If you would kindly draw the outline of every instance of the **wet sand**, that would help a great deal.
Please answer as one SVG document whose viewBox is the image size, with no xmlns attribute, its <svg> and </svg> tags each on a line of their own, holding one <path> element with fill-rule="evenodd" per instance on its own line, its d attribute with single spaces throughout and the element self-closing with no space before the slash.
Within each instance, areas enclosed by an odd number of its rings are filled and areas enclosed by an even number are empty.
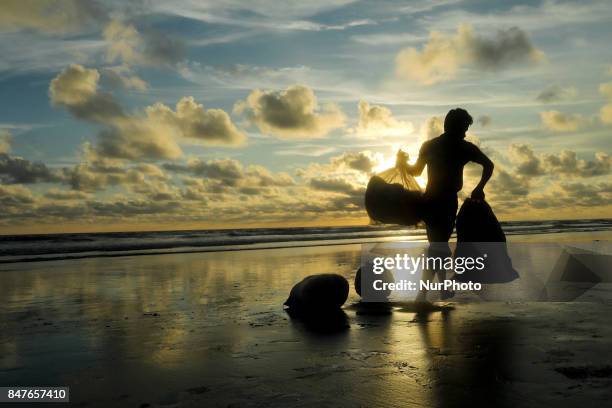
<svg viewBox="0 0 612 408">
<path fill-rule="evenodd" d="M 459 303 L 442 311 L 417 313 L 413 307 L 398 307 L 388 310 L 362 306 L 353 288 L 341 315 L 329 316 L 325 326 L 291 319 L 281 306 L 293 284 L 309 274 L 331 272 L 342 274 L 351 282 L 360 260 L 360 245 L 318 247 L 100 258 L 0 265 L 0 385 L 70 385 L 72 406 L 99 407 L 124 406 L 290 407 L 331 406 L 362 407 L 549 406 L 553 407 L 605 406 L 612 397 L 612 302 L 606 300 L 564 303 Z M 542 239 L 589 240 L 592 236 L 576 234 L 569 237 L 556 234 Z M 609 283 L 602 290 L 609 293 Z"/>
</svg>

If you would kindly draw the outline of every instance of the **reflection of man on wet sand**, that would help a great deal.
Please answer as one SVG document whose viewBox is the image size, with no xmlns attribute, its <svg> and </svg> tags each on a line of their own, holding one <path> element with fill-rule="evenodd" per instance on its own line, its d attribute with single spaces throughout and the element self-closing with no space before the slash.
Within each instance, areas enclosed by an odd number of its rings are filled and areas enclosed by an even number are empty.
<svg viewBox="0 0 612 408">
<path fill-rule="evenodd" d="M 452 256 L 448 242 L 454 228 L 458 205 L 457 194 L 463 187 L 463 167 L 469 162 L 476 162 L 483 166 L 482 178 L 470 195 L 474 199 L 484 199 L 484 186 L 491 177 L 494 166 L 492 161 L 475 145 L 464 140 L 466 136 L 466 131 L 473 122 L 472 118 L 466 110 L 459 108 L 449 110 L 444 122 L 444 134 L 422 144 L 416 164 L 407 166 L 409 171 L 414 176 L 420 175 L 427 164 L 428 179 L 424 199 L 422 217 L 426 225 L 427 236 L 430 245 L 427 256 L 445 257 Z M 423 279 L 431 280 L 435 271 L 441 283 L 445 278 L 445 270 L 433 271 L 424 271 Z M 426 297 L 426 292 L 420 292 L 417 301 L 424 301 Z M 447 298 L 453 295 L 446 292 L 441 297 Z"/>
</svg>

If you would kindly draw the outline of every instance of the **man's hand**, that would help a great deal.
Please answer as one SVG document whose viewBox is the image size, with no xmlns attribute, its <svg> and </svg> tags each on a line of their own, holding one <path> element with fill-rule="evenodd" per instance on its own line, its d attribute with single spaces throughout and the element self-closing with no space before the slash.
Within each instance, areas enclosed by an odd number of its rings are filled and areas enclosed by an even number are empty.
<svg viewBox="0 0 612 408">
<path fill-rule="evenodd" d="M 474 200 L 484 201 L 485 197 L 485 195 L 483 190 L 484 189 L 476 187 L 471 194 L 471 198 Z"/>
</svg>

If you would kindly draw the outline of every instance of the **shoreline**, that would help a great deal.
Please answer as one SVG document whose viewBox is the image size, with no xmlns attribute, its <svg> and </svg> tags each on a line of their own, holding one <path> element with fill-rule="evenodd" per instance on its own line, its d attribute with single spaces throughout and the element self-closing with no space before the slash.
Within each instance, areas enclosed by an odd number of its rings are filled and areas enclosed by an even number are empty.
<svg viewBox="0 0 612 408">
<path fill-rule="evenodd" d="M 0 265 L 6 264 L 74 260 L 96 258 L 109 258 L 156 255 L 184 254 L 218 252 L 226 252 L 269 249 L 303 248 L 323 246 L 338 246 L 368 244 L 384 242 L 422 242 L 427 241 L 423 235 L 418 239 L 413 239 L 417 236 L 410 236 L 408 240 L 401 240 L 409 236 L 382 236 L 378 238 L 365 240 L 358 238 L 323 240 L 317 238 L 295 241 L 274 241 L 228 245 L 186 246 L 170 247 L 160 249 L 126 250 L 118 249 L 98 252 L 94 251 L 86 252 L 47 254 L 50 256 L 43 256 L 46 254 L 38 254 L 32 257 L 24 257 L 13 259 L 0 259 Z M 543 240 L 539 238 L 549 235 L 557 237 L 566 237 L 570 235 L 583 238 L 585 234 L 596 236 L 602 235 L 603 240 L 612 240 L 612 229 L 608 230 L 586 231 L 552 231 L 542 231 L 527 233 L 506 233 L 508 241 L 516 242 L 516 237 L 523 237 L 528 242 L 547 242 L 553 239 Z M 454 233 L 450 242 L 454 242 L 457 238 Z M 593 236 L 593 240 L 601 240 Z"/>
</svg>

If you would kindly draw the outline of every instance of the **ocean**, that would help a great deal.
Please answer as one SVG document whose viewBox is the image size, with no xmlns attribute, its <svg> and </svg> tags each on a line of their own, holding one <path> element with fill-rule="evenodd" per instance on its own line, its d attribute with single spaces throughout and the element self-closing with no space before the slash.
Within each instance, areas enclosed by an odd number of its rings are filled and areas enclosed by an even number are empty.
<svg viewBox="0 0 612 408">
<path fill-rule="evenodd" d="M 36 235 L 0 235 L 0 263 L 28 262 L 47 260 L 121 256 L 166 253 L 221 251 L 263 248 L 273 248 L 347 244 L 390 241 L 410 241 L 426 239 L 424 229 L 398 226 L 355 226 L 349 227 L 260 228 L 246 229 L 160 231 L 154 232 L 75 233 Z M 592 219 L 586 220 L 530 221 L 501 222 L 506 235 L 527 234 L 547 234 L 571 232 L 591 232 L 612 230 L 612 219 Z"/>
</svg>

